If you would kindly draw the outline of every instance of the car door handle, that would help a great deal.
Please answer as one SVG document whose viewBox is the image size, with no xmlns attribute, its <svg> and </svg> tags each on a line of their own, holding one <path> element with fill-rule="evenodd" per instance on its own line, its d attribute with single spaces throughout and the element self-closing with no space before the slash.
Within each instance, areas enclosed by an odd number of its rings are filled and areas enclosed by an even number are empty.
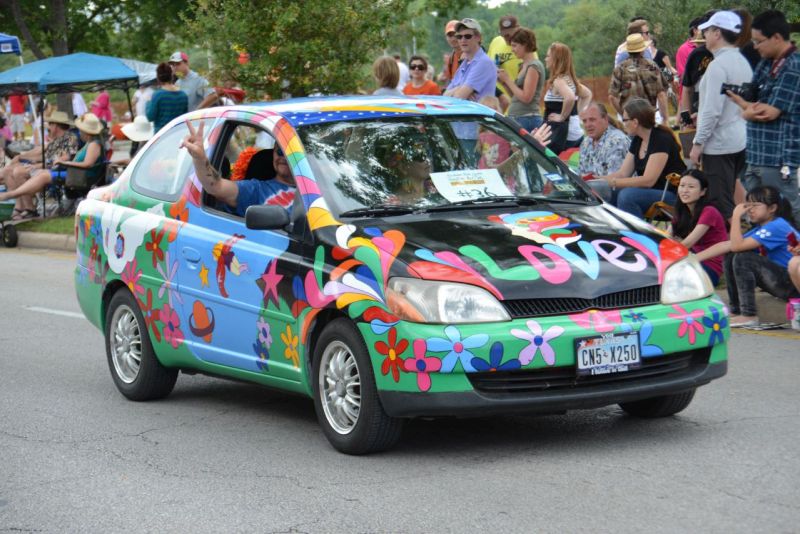
<svg viewBox="0 0 800 534">
<path fill-rule="evenodd" d="M 182 250 L 182 254 L 184 258 L 187 262 L 195 264 L 199 262 L 201 258 L 200 253 L 196 250 L 192 248 L 188 247 L 184 247 Z"/>
</svg>

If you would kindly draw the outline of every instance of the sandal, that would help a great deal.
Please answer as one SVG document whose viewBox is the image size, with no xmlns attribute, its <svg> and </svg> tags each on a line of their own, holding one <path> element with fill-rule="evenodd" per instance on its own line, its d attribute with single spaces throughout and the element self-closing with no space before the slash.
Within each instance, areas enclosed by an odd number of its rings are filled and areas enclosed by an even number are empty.
<svg viewBox="0 0 800 534">
<path fill-rule="evenodd" d="M 20 221 L 32 218 L 35 218 L 39 216 L 39 214 L 36 210 L 26 209 L 20 210 L 15 208 L 12 213 L 11 221 Z"/>
</svg>

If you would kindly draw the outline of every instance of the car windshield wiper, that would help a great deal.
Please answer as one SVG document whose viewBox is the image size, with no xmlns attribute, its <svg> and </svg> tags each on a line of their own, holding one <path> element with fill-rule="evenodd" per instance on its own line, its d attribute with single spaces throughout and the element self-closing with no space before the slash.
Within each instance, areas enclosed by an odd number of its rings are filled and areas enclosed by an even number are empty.
<svg viewBox="0 0 800 534">
<path fill-rule="evenodd" d="M 415 209 L 413 206 L 404 204 L 377 204 L 371 206 L 358 208 L 341 213 L 339 217 L 374 217 L 388 215 L 400 215 L 413 213 Z"/>
<path fill-rule="evenodd" d="M 484 197 L 454 202 L 446 204 L 422 208 L 420 211 L 426 212 L 430 212 L 454 210 L 465 207 L 491 208 L 500 205 L 506 205 L 510 203 L 518 205 L 533 205 L 541 203 L 538 199 L 532 197 L 510 196 L 497 196 L 493 197 Z"/>
<path fill-rule="evenodd" d="M 584 205 L 591 202 L 594 198 L 588 197 L 584 199 L 576 198 L 565 198 L 553 197 L 537 196 L 538 200 L 543 203 L 562 203 L 569 204 Z"/>
</svg>

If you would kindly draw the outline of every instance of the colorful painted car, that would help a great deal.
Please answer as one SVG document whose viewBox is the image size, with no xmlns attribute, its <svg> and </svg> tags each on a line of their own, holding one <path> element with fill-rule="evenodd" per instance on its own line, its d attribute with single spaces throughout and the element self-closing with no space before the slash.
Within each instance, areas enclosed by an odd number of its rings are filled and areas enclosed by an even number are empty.
<svg viewBox="0 0 800 534">
<path fill-rule="evenodd" d="M 405 419 L 422 416 L 469 416 L 515 412 L 548 413 L 616 404 L 636 416 L 655 417 L 675 414 L 690 404 L 696 388 L 727 373 L 727 307 L 715 296 L 700 263 L 681 246 L 642 221 L 599 202 L 563 164 L 516 125 L 481 105 L 440 97 L 414 99 L 355 97 L 298 100 L 197 111 L 169 124 L 140 151 L 118 181 L 79 204 L 76 220 L 78 258 L 75 279 L 80 306 L 88 319 L 105 333 L 109 366 L 116 386 L 130 400 L 149 400 L 169 395 L 179 370 L 240 379 L 312 397 L 323 432 L 335 448 L 352 455 L 385 449 L 396 443 Z M 266 180 L 275 175 L 275 150 L 285 153 L 297 189 L 281 191 L 281 202 L 252 206 L 244 212 L 205 193 L 189 153 L 180 147 L 189 130 L 203 126 L 209 163 L 227 180 Z"/>
</svg>

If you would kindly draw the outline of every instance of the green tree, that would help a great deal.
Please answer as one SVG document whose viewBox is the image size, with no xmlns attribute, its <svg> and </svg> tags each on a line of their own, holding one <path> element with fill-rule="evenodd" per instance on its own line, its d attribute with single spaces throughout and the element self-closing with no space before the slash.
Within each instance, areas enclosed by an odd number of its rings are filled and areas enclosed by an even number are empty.
<svg viewBox="0 0 800 534">
<path fill-rule="evenodd" d="M 185 20 L 193 34 L 207 43 L 213 58 L 212 77 L 222 80 L 231 79 L 246 89 L 277 99 L 285 95 L 302 96 L 318 92 L 330 94 L 352 93 L 358 88 L 363 66 L 370 63 L 385 44 L 385 29 L 396 24 L 408 5 L 409 0 L 344 0 L 333 3 L 326 0 L 307 0 L 303 2 L 276 0 L 267 3 L 254 0 L 197 0 L 190 19 Z M 249 55 L 249 62 L 240 65 L 240 56 L 243 52 Z"/>
</svg>

